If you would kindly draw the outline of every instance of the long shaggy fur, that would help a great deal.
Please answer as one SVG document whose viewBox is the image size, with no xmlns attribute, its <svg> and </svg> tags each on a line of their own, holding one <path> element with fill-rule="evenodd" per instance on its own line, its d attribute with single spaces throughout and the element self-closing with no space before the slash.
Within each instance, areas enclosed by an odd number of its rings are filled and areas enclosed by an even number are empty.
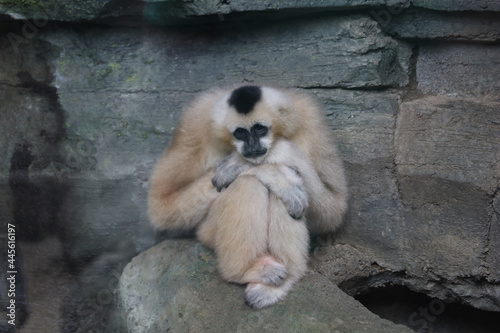
<svg viewBox="0 0 500 333">
<path fill-rule="evenodd" d="M 342 165 L 320 108 L 309 96 L 290 90 L 252 86 L 251 88 L 213 89 L 196 98 L 186 110 L 169 147 L 159 160 L 152 175 L 148 201 L 150 219 L 157 228 L 175 230 L 197 228 L 197 238 L 216 252 L 220 275 L 228 281 L 247 284 L 245 302 L 256 309 L 269 306 L 284 298 L 293 285 L 304 275 L 307 269 L 309 233 L 333 232 L 340 224 L 346 208 L 346 184 Z M 241 154 L 241 142 L 236 142 L 232 134 L 237 127 L 250 128 L 257 123 L 270 129 L 260 143 L 268 152 L 254 159 L 244 158 Z M 257 91 L 259 95 L 246 96 Z"/>
</svg>

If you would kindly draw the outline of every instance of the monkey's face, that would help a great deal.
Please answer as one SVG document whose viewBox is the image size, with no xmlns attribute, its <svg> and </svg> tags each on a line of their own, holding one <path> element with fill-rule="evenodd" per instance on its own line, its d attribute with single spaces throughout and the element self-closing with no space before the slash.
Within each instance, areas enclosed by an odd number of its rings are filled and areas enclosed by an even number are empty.
<svg viewBox="0 0 500 333">
<path fill-rule="evenodd" d="M 256 123 L 249 127 L 236 127 L 232 132 L 234 139 L 234 144 L 237 150 L 244 158 L 253 163 L 258 164 L 264 160 L 267 153 L 271 147 L 272 140 L 269 126 L 261 123 Z"/>
<path fill-rule="evenodd" d="M 263 88 L 256 86 L 242 86 L 226 94 L 216 102 L 212 109 L 212 113 L 215 129 L 215 135 L 219 135 L 222 140 L 226 142 L 231 141 L 231 143 L 244 159 L 254 164 L 259 164 L 263 162 L 271 149 L 275 135 L 278 139 L 279 136 L 283 115 L 281 111 L 286 103 L 284 96 L 278 91 L 270 88 Z"/>
</svg>

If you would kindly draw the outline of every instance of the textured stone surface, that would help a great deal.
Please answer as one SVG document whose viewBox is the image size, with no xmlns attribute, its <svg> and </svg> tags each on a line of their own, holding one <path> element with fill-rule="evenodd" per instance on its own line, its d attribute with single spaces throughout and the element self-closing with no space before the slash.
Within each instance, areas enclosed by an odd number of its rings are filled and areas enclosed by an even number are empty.
<svg viewBox="0 0 500 333">
<path fill-rule="evenodd" d="M 134 245 L 142 241 L 141 236 L 146 238 L 147 234 L 141 233 L 142 228 L 146 232 L 147 221 L 145 214 L 146 201 L 140 184 L 134 176 L 122 179 L 72 179 L 69 187 L 64 196 L 64 204 L 60 211 L 59 218 L 65 222 L 61 231 L 66 242 L 66 252 L 72 258 L 91 258 L 99 254 L 113 250 L 119 241 L 128 240 Z"/>
<path fill-rule="evenodd" d="M 170 25 L 182 22 L 196 21 L 201 19 L 212 22 L 217 21 L 249 19 L 274 19 L 282 17 L 291 17 L 305 14 L 329 11 L 335 11 L 344 10 L 348 8 L 359 9 L 381 6 L 390 6 L 405 7 L 409 6 L 409 0 L 326 0 L 322 1 L 300 0 L 266 1 L 267 0 L 249 1 L 242 0 L 222 1 L 215 0 L 201 1 L 195 1 L 185 0 L 174 2 L 167 0 L 165 1 L 146 1 L 143 13 L 146 20 L 155 24 L 162 25 Z"/>
<path fill-rule="evenodd" d="M 124 16 L 132 14 L 136 15 L 141 13 L 142 5 L 135 1 L 131 1 L 127 0 L 122 2 L 114 0 L 85 0 L 81 1 L 73 0 L 63 2 L 54 0 L 23 1 L 9 0 L 2 0 L 0 3 L 0 12 L 8 15 L 16 19 L 34 19 L 29 23 L 37 27 L 42 27 L 47 24 L 47 20 L 62 21 L 87 21 L 95 19 L 107 17 Z"/>
<path fill-rule="evenodd" d="M 197 15 L 250 11 L 280 10 L 289 9 L 318 9 L 362 7 L 387 5 L 390 6 L 403 6 L 408 5 L 408 0 L 356 0 L 352 1 L 346 0 L 325 0 L 321 1 L 307 0 L 286 0 L 273 2 L 261 0 L 251 2 L 243 0 L 233 0 L 222 3 L 216 0 L 200 1 L 193 1 L 183 0 L 185 10 L 189 13 Z M 150 2 L 157 3 L 163 1 L 151 1 L 145 0 L 145 2 Z"/>
<path fill-rule="evenodd" d="M 492 194 L 497 187 L 500 176 L 500 123 L 499 102 L 493 102 L 441 97 L 430 97 L 402 104 L 398 120 L 396 138 L 396 161 L 398 172 L 401 176 L 431 176 L 435 179 L 442 179 L 464 184 L 469 184 L 488 193 Z"/>
<path fill-rule="evenodd" d="M 364 253 L 352 246 L 345 244 L 335 244 L 330 237 L 322 237 L 317 239 L 318 246 L 312 251 L 311 260 L 310 259 L 312 269 L 317 272 L 326 277 L 335 284 L 342 288 L 342 290 L 351 295 L 356 295 L 359 291 L 367 290 L 372 286 L 367 283 L 358 283 L 361 281 L 379 273 L 378 267 L 371 256 Z"/>
<path fill-rule="evenodd" d="M 446 12 L 415 9 L 409 9 L 395 15 L 388 16 L 380 20 L 381 25 L 385 31 L 400 38 L 438 39 L 445 40 L 482 41 L 493 42 L 500 40 L 500 19 L 497 13 L 457 12 Z"/>
<path fill-rule="evenodd" d="M 495 198 L 494 205 L 494 211 L 491 220 L 490 242 L 487 255 L 487 261 L 489 272 L 488 281 L 495 283 L 500 283 L 500 259 L 496 254 L 500 252 L 500 209 L 497 207 L 500 203 L 500 196 L 497 194 Z"/>
<path fill-rule="evenodd" d="M 141 29 L 115 29 L 111 35 L 104 29 L 88 29 L 82 34 L 70 31 L 61 31 L 47 35 L 46 39 L 58 47 L 72 43 L 74 48 L 66 50 L 59 60 L 56 72 L 56 84 L 61 92 L 95 92 L 112 91 L 124 93 L 150 92 L 154 93 L 197 92 L 216 85 L 225 85 L 243 81 L 286 82 L 288 86 L 312 87 L 371 87 L 404 85 L 407 81 L 406 75 L 398 65 L 397 52 L 397 43 L 380 32 L 375 21 L 369 16 L 357 16 L 320 18 L 304 21 L 289 21 L 255 25 L 234 26 L 229 30 L 210 29 L 201 31 Z M 92 68 L 88 73 L 80 73 L 81 66 Z"/>
<path fill-rule="evenodd" d="M 397 94 L 387 93 L 375 93 L 337 89 L 338 90 L 311 90 L 323 104 L 328 122 L 334 133 L 345 160 L 351 163 L 363 164 L 371 160 L 389 157 L 393 156 L 394 152 L 393 140 L 395 127 L 395 118 L 399 106 L 400 98 Z"/>
<path fill-rule="evenodd" d="M 474 11 L 500 11 L 500 3 L 495 0 L 480 0 L 476 1 L 460 0 L 444 0 L 440 1 L 426 0 L 411 0 L 412 4 L 415 6 L 423 7 L 436 10 L 459 11 L 465 11 L 469 10 Z"/>
<path fill-rule="evenodd" d="M 500 82 L 496 79 L 500 74 L 500 48 L 498 45 L 450 44 L 431 44 L 421 46 L 417 64 L 417 71 L 418 89 L 425 94 L 438 95 L 461 96 L 469 96 L 474 97 L 489 96 L 493 98 L 498 98 L 500 89 Z"/>
<path fill-rule="evenodd" d="M 428 276 L 430 280 L 456 281 L 447 285 L 450 293 L 477 307 L 496 309 L 500 303 L 496 295 L 496 286 L 489 290 L 480 285 L 475 286 L 466 280 L 471 276 L 493 279 L 498 278 L 495 269 L 489 269 L 492 258 L 487 259 L 488 248 L 498 246 L 494 230 L 490 230 L 492 205 L 492 195 L 497 188 L 500 175 L 500 128 L 498 119 L 498 102 L 481 102 L 443 97 L 430 97 L 402 104 L 398 120 L 396 136 L 396 160 L 399 190 L 404 207 L 405 232 L 414 236 L 405 239 L 407 272 L 415 276 Z M 440 286 L 428 288 L 440 290 Z"/>
<path fill-rule="evenodd" d="M 377 260 L 390 262 L 394 267 L 398 267 L 399 250 L 402 240 L 399 235 L 403 233 L 398 204 L 398 196 L 393 168 L 395 150 L 394 143 L 395 121 L 400 99 L 398 95 L 386 93 L 357 92 L 342 90 L 334 91 L 315 91 L 319 99 L 324 102 L 328 120 L 343 156 L 350 190 L 349 210 L 345 223 L 337 235 L 338 241 L 349 244 L 354 243 L 361 244 L 377 255 Z"/>
<path fill-rule="evenodd" d="M 179 18 L 183 19 L 210 15 L 214 16 L 245 12 L 272 12 L 299 9 L 311 12 L 317 10 L 333 9 L 360 8 L 372 6 L 409 6 L 409 0 L 357 0 L 353 1 L 343 0 L 310 1 L 292 0 L 276 1 L 272 2 L 264 0 L 250 1 L 239 0 L 229 1 L 207 0 L 149 0 L 137 1 L 127 0 L 123 1 L 111 0 L 86 0 L 82 1 L 72 0 L 63 3 L 53 0 L 26 1 L 2 0 L 0 4 L 0 12 L 17 19 L 35 19 L 35 24 L 44 25 L 47 19 L 61 21 L 86 21 L 106 18 L 108 20 L 121 16 L 125 17 L 132 16 L 136 20 L 144 15 L 146 20 L 160 24 L 169 24 L 176 23 Z M 128 22 L 129 25 L 135 22 Z"/>
<path fill-rule="evenodd" d="M 472 276 L 496 282 L 498 262 L 493 254 L 498 245 L 497 229 L 498 225 L 493 195 L 498 189 L 500 136 L 498 124 L 498 102 L 489 100 L 461 99 L 446 97 L 429 97 L 401 104 L 397 95 L 344 91 L 319 91 L 318 95 L 325 103 L 328 116 L 346 162 L 346 168 L 350 189 L 349 211 L 344 225 L 332 239 L 317 239 L 324 248 L 315 253 L 313 267 L 352 294 L 369 287 L 392 283 L 406 285 L 434 296 L 450 300 L 457 298 L 476 307 L 492 310 L 498 309 L 497 285 L 474 284 L 468 277 Z M 355 249 L 337 244 L 351 244 Z M 348 258 L 348 264 L 341 258 Z"/>
<path fill-rule="evenodd" d="M 186 19 L 201 18 L 209 16 L 219 17 L 219 21 L 224 19 L 221 15 L 258 12 L 265 13 L 281 14 L 299 9 L 304 13 L 309 13 L 321 10 L 338 10 L 368 8 L 373 8 L 380 13 L 380 7 L 389 7 L 392 12 L 412 5 L 419 7 L 442 11 L 500 11 L 500 4 L 494 0 L 471 1 L 461 0 L 432 1 L 426 0 L 334 0 L 314 1 L 292 0 L 273 1 L 259 0 L 255 1 L 235 0 L 228 1 L 208 0 L 144 0 L 140 1 L 128 0 L 123 1 L 111 0 L 86 0 L 82 1 L 72 0 L 63 3 L 53 0 L 26 1 L 2 0 L 0 4 L 0 12 L 16 19 L 35 19 L 30 23 L 40 27 L 46 24 L 46 20 L 67 21 L 85 21 L 133 17 L 133 21 L 121 19 L 120 23 L 136 24 L 144 16 L 145 20 L 159 24 L 177 24 L 179 19 Z"/>
<path fill-rule="evenodd" d="M 188 240 L 167 240 L 134 258 L 126 267 L 119 284 L 118 307 L 125 321 L 127 332 L 162 332 L 166 331 L 185 332 L 191 331 L 202 332 L 277 332 L 341 332 L 354 331 L 385 332 L 412 332 L 408 329 L 388 322 L 371 313 L 359 303 L 345 294 L 337 287 L 319 274 L 311 272 L 297 284 L 285 300 L 272 307 L 257 311 L 252 310 L 244 304 L 244 287 L 227 283 L 218 277 L 213 253 L 194 241 Z"/>
</svg>

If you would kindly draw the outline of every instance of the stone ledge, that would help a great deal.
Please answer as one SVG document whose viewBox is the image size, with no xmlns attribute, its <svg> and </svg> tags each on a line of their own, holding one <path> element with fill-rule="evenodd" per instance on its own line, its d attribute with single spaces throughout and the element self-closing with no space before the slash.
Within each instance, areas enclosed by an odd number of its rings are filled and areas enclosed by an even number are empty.
<svg viewBox="0 0 500 333">
<path fill-rule="evenodd" d="M 494 42 L 500 40 L 500 18 L 497 13 L 461 12 L 445 12 L 412 8 L 393 15 L 387 15 L 387 11 L 380 14 L 376 11 L 372 15 L 380 24 L 384 31 L 398 38 L 411 39 L 431 39 L 469 41 Z"/>
<path fill-rule="evenodd" d="M 32 19 L 39 23 L 47 20 L 68 22 L 100 20 L 104 19 L 110 21 L 125 17 L 126 21 L 120 20 L 121 24 L 136 24 L 144 18 L 151 22 L 170 25 L 179 23 L 179 19 L 192 21 L 192 23 L 203 22 L 210 16 L 218 20 L 222 20 L 221 15 L 245 13 L 267 13 L 282 14 L 293 11 L 303 14 L 329 10 L 334 11 L 350 9 L 355 10 L 367 8 L 405 8 L 412 6 L 442 11 L 500 11 L 500 2 L 493 0 L 472 1 L 458 0 L 435 1 L 419 0 L 334 0 L 312 1 L 293 0 L 271 1 L 260 0 L 256 1 L 235 0 L 229 1 L 207 0 L 125 0 L 121 1 L 113 0 L 86 0 L 82 1 L 72 0 L 61 3 L 54 0 L 27 1 L 4 0 L 0 2 L 0 14 L 4 14 L 18 20 Z"/>
</svg>

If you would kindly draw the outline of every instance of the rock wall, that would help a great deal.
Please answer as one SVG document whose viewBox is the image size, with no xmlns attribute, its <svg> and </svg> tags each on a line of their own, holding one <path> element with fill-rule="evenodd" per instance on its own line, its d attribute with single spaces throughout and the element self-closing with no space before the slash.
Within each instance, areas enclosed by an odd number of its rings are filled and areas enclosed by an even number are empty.
<svg viewBox="0 0 500 333">
<path fill-rule="evenodd" d="M 337 139 L 346 167 L 350 190 L 349 210 L 344 226 L 333 236 L 315 238 L 311 266 L 352 295 L 385 282 L 401 284 L 447 301 L 458 300 L 482 309 L 500 311 L 500 111 L 499 77 L 500 5 L 497 1 L 342 0 L 318 1 L 131 1 L 29 1 L 0 1 L 0 113 L 3 119 L 0 123 L 0 195 L 3 221 L 17 224 L 20 239 L 35 241 L 54 234 L 62 239 L 65 254 L 71 262 L 84 262 L 126 247 L 138 252 L 154 244 L 155 237 L 147 222 L 145 197 L 152 166 L 170 140 L 183 106 L 196 94 L 211 87 L 247 82 L 268 83 L 307 90 L 324 104 L 326 116 Z"/>
</svg>

